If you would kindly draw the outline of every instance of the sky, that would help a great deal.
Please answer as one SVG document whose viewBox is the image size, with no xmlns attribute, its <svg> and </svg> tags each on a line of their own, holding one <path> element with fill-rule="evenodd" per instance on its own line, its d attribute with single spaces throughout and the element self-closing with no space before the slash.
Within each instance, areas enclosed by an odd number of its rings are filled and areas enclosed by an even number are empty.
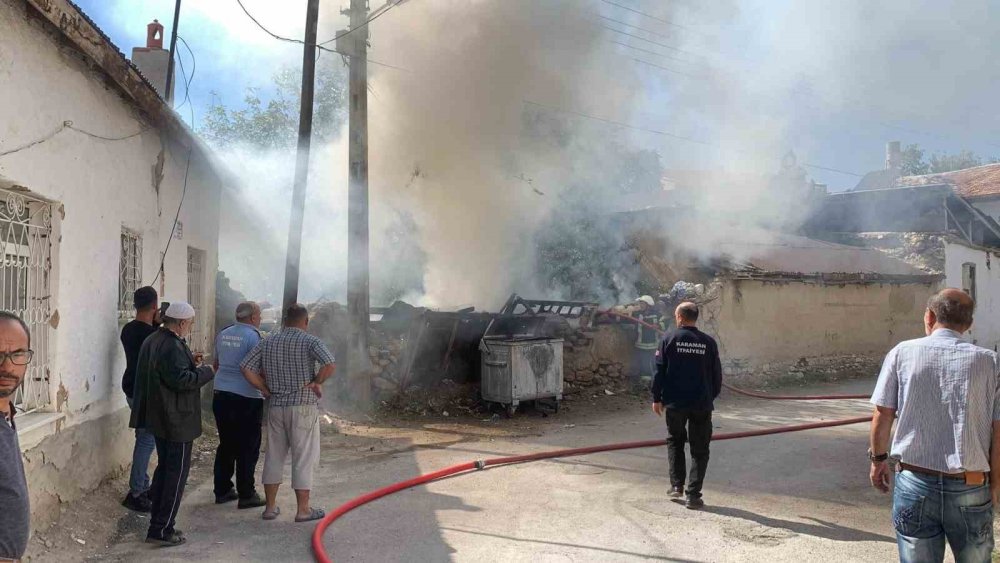
<svg viewBox="0 0 1000 563">
<path fill-rule="evenodd" d="M 992 38 L 1000 17 L 985 0 L 963 2 L 905 1 L 730 0 L 708 3 L 681 0 L 668 9 L 662 2 L 630 0 L 579 0 L 579 12 L 567 15 L 566 26 L 579 26 L 580 33 L 603 34 L 608 51 L 619 53 L 623 64 L 639 64 L 647 75 L 645 98 L 629 108 L 571 108 L 590 116 L 696 139 L 697 144 L 637 129 L 626 129 L 636 145 L 660 150 L 667 165 L 680 168 L 739 168 L 746 156 L 775 163 L 788 150 L 795 150 L 802 162 L 859 175 L 883 166 L 885 141 L 918 143 L 931 152 L 968 149 L 985 156 L 1000 155 L 1000 139 L 992 138 L 998 124 L 990 109 L 1000 71 L 993 70 L 998 48 Z M 189 43 L 195 60 L 181 45 L 178 49 L 187 73 L 195 72 L 189 92 L 196 126 L 213 100 L 238 106 L 247 87 L 268 88 L 271 75 L 282 66 L 301 64 L 301 48 L 269 37 L 248 19 L 235 0 L 184 0 L 179 35 Z M 144 43 L 146 24 L 157 18 L 170 33 L 174 0 L 79 0 L 80 5 L 127 55 Z M 305 1 L 243 0 L 248 10 L 278 35 L 302 36 Z M 321 2 L 321 33 L 345 27 L 346 19 L 338 13 L 348 0 Z M 812 167 L 809 174 L 835 191 L 853 186 L 858 177 Z M 392 63 L 393 54 L 379 51 L 379 23 L 372 23 L 372 57 Z M 408 7 L 405 2 L 383 17 L 406 19 Z M 190 122 L 190 107 L 181 111 Z"/>
</svg>

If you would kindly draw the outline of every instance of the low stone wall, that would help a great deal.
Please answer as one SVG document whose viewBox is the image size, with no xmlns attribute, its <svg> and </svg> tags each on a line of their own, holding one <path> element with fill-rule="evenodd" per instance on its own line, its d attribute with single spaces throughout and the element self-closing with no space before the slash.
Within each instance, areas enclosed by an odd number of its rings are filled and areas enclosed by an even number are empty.
<svg viewBox="0 0 1000 563">
<path fill-rule="evenodd" d="M 760 385 L 764 386 L 819 381 L 832 381 L 878 375 L 884 357 L 880 355 L 851 355 L 816 357 L 803 357 L 793 362 L 774 362 L 755 364 L 747 360 L 731 359 L 723 358 L 723 370 L 726 378 L 735 385 Z"/>
<path fill-rule="evenodd" d="M 571 330 L 560 336 L 564 339 L 564 381 L 579 386 L 598 386 L 621 383 L 626 380 L 631 361 L 634 337 L 634 332 L 617 325 L 602 325 L 593 329 Z"/>
</svg>

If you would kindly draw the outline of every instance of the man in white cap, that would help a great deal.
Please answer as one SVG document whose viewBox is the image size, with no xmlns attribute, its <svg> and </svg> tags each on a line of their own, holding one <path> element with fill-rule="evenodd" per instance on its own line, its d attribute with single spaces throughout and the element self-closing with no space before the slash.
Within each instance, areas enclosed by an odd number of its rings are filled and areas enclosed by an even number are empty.
<svg viewBox="0 0 1000 563">
<path fill-rule="evenodd" d="M 150 490 L 152 505 L 151 518 L 146 541 L 164 546 L 180 545 L 185 542 L 184 536 L 174 526 L 189 471 L 193 441 L 201 435 L 201 411 L 200 388 L 213 379 L 214 373 L 211 366 L 201 365 L 201 358 L 194 356 L 183 339 L 190 334 L 196 313 L 190 303 L 172 302 L 164 313 L 162 326 L 145 340 L 140 350 L 137 363 L 131 427 L 145 429 L 155 437 L 158 460 Z"/>
</svg>

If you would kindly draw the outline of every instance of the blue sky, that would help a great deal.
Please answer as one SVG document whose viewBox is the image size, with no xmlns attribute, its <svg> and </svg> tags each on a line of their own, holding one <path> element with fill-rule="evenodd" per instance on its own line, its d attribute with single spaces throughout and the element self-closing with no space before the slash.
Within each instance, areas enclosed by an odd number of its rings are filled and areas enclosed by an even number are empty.
<svg viewBox="0 0 1000 563">
<path fill-rule="evenodd" d="M 622 26 L 616 28 L 681 47 L 695 56 L 681 55 L 681 62 L 664 58 L 677 54 L 649 42 L 608 32 L 608 37 L 663 56 L 609 44 L 609 48 L 664 66 L 713 74 L 709 83 L 649 69 L 645 96 L 631 108 L 604 111 L 601 116 L 654 129 L 682 132 L 724 147 L 714 149 L 636 131 L 632 138 L 637 145 L 659 150 L 670 167 L 734 167 L 744 153 L 776 162 L 787 149 L 794 149 L 802 161 L 859 174 L 882 166 L 885 141 L 917 142 L 930 151 L 972 150 L 984 156 L 1000 155 L 1000 140 L 993 137 L 999 123 L 992 110 L 1000 70 L 994 70 L 997 51 L 992 31 L 1000 27 L 999 17 L 986 0 L 971 0 L 955 6 L 929 0 L 870 2 L 865 1 L 773 0 L 718 1 L 708 4 L 685 0 L 669 11 L 662 2 L 633 0 L 616 1 L 653 18 L 598 0 L 579 0 L 582 8 L 652 31 L 658 36 Z M 283 65 L 300 65 L 301 47 L 272 39 L 257 28 L 241 11 L 235 0 L 184 0 L 179 33 L 190 45 L 198 64 L 190 92 L 197 124 L 216 93 L 225 105 L 238 105 L 247 86 L 268 87 L 271 75 Z M 170 31 L 174 0 L 79 0 L 80 5 L 129 57 L 132 47 L 144 45 L 146 24 L 156 18 Z M 305 1 L 243 0 L 248 9 L 277 34 L 301 38 Z M 345 24 L 338 11 L 347 0 L 321 2 L 321 39 Z M 852 186 L 856 177 L 812 168 L 809 174 L 837 190 Z M 404 3 L 386 18 L 405 18 L 407 7 Z M 189 53 L 179 47 L 188 74 L 192 69 Z M 391 54 L 379 53 L 377 35 L 372 47 L 380 57 L 392 61 Z"/>
</svg>

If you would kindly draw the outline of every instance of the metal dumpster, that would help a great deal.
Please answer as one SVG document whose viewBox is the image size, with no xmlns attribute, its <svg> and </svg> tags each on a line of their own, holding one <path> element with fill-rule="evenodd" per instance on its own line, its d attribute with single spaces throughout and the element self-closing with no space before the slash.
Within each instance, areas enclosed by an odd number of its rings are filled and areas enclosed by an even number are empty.
<svg viewBox="0 0 1000 563">
<path fill-rule="evenodd" d="M 504 405 L 509 414 L 513 414 L 520 402 L 544 399 L 553 399 L 557 410 L 563 393 L 563 339 L 555 338 L 523 336 L 519 337 L 499 336 L 486 336 L 481 342 L 481 392 L 483 400 Z"/>
</svg>

